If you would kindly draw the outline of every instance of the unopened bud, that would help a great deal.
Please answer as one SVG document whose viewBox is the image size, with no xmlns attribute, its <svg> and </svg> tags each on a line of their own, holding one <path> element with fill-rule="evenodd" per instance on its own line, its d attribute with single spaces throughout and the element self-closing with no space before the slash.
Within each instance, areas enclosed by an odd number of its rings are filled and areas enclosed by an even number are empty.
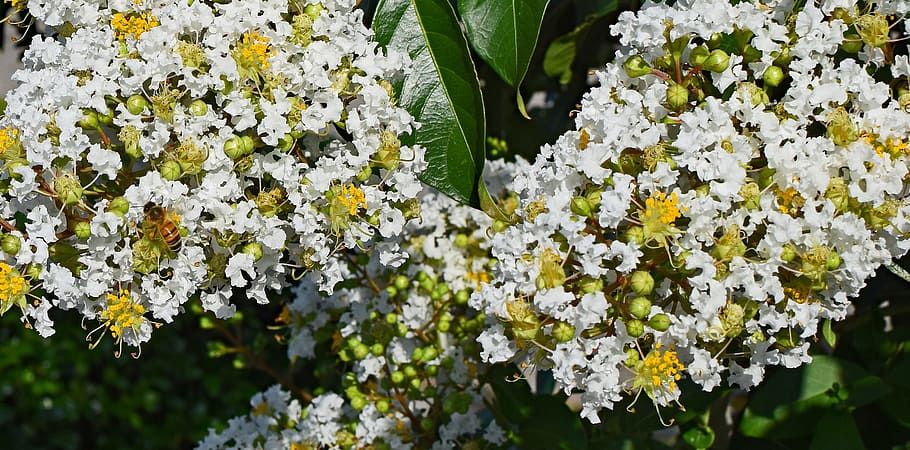
<svg viewBox="0 0 910 450">
<path fill-rule="evenodd" d="M 722 72 L 727 69 L 729 62 L 729 55 L 724 51 L 720 49 L 714 49 L 709 55 L 704 64 L 704 68 L 713 72 Z"/>
<path fill-rule="evenodd" d="M 645 60 L 640 55 L 633 55 L 623 63 L 623 67 L 627 75 L 632 78 L 640 77 L 651 73 L 651 68 Z"/>
<path fill-rule="evenodd" d="M 630 283 L 634 292 L 640 295 L 647 295 L 651 293 L 654 287 L 655 281 L 648 271 L 635 271 L 630 278 Z"/>
</svg>

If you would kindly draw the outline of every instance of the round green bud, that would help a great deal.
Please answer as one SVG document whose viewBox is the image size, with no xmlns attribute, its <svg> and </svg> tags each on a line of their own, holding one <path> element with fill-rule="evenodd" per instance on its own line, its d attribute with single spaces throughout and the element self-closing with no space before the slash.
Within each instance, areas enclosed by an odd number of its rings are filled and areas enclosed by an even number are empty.
<svg viewBox="0 0 910 450">
<path fill-rule="evenodd" d="M 189 104 L 189 110 L 191 114 L 198 117 L 205 116 L 208 112 L 209 108 L 207 103 L 203 100 L 197 99 Z"/>
<path fill-rule="evenodd" d="M 91 235 L 91 227 L 90 222 L 82 221 L 76 221 L 71 226 L 73 231 L 75 235 L 78 239 L 84 240 L 88 239 Z"/>
<path fill-rule="evenodd" d="M 630 277 L 630 283 L 634 292 L 640 295 L 647 295 L 651 293 L 654 287 L 655 281 L 648 271 L 634 271 Z"/>
<path fill-rule="evenodd" d="M 651 302 L 648 298 L 644 297 L 635 297 L 629 304 L 629 311 L 632 316 L 638 319 L 645 319 L 649 315 L 651 307 Z"/>
<path fill-rule="evenodd" d="M 410 388 L 418 392 L 423 382 L 420 378 L 411 378 L 408 383 Z"/>
<path fill-rule="evenodd" d="M 624 363 L 628 366 L 631 367 L 637 364 L 640 360 L 640 356 L 638 351 L 634 348 L 626 348 L 624 351 L 627 357 Z"/>
<path fill-rule="evenodd" d="M 418 373 L 416 369 L 413 365 L 405 365 L 402 370 L 406 378 L 415 378 L 418 374 Z"/>
<path fill-rule="evenodd" d="M 367 357 L 370 353 L 370 348 L 366 345 L 361 343 L 361 344 L 354 346 L 352 350 L 353 357 L 358 360 L 361 360 Z"/>
<path fill-rule="evenodd" d="M 241 139 L 237 136 L 233 136 L 225 141 L 223 148 L 225 155 L 234 160 L 245 156 L 244 149 Z"/>
<path fill-rule="evenodd" d="M 388 401 L 384 399 L 375 402 L 375 407 L 377 411 L 381 414 L 384 414 L 388 412 L 390 408 L 390 405 Z M 375 444 L 374 447 L 375 449 Z"/>
<path fill-rule="evenodd" d="M 130 205 L 128 200 L 125 197 L 119 196 L 112 199 L 109 203 L 106 209 L 107 211 L 112 213 L 119 217 L 124 217 L 128 213 Z"/>
<path fill-rule="evenodd" d="M 671 323 L 668 315 L 663 313 L 657 313 L 648 321 L 648 325 L 653 329 L 660 332 L 666 331 L 669 327 Z"/>
<path fill-rule="evenodd" d="M 319 3 L 315 3 L 309 4 L 304 8 L 304 14 L 308 15 L 312 20 L 316 20 L 324 9 L 323 5 Z"/>
<path fill-rule="evenodd" d="M 455 238 L 454 241 L 454 245 L 459 248 L 466 248 L 469 242 L 469 239 L 467 235 L 463 233 L 458 233 Z"/>
<path fill-rule="evenodd" d="M 451 322 L 447 320 L 439 320 L 436 326 L 437 330 L 444 333 L 448 332 L 451 328 Z"/>
<path fill-rule="evenodd" d="M 401 385 L 404 381 L 405 379 L 405 375 L 402 371 L 398 370 L 396 370 L 391 373 L 390 377 L 392 382 L 397 385 Z"/>
<path fill-rule="evenodd" d="M 182 176 L 183 172 L 180 163 L 177 161 L 170 160 L 163 162 L 159 170 L 162 177 L 167 180 L 172 181 L 176 181 Z"/>
<path fill-rule="evenodd" d="M 435 359 L 438 355 L 438 353 L 435 347 L 430 346 L 425 348 L 423 353 L 423 357 L 422 360 L 427 361 L 429 361 Z"/>
<path fill-rule="evenodd" d="M 420 361 L 422 360 L 424 355 L 423 348 L 419 347 L 416 347 L 412 352 L 412 360 L 416 361 Z"/>
<path fill-rule="evenodd" d="M 784 70 L 777 66 L 769 66 L 765 71 L 762 77 L 764 84 L 771 87 L 776 87 L 784 80 L 785 76 Z"/>
<path fill-rule="evenodd" d="M 703 66 L 709 55 L 710 51 L 706 46 L 698 46 L 691 51 L 689 55 L 689 60 L 690 64 L 694 67 L 699 67 Z"/>
<path fill-rule="evenodd" d="M 262 245 L 257 242 L 251 242 L 246 244 L 242 247 L 241 252 L 253 256 L 254 261 L 258 261 L 263 255 L 263 250 Z"/>
<path fill-rule="evenodd" d="M 361 411 L 367 404 L 367 399 L 363 396 L 359 396 L 351 398 L 350 403 L 352 408 L 356 411 Z"/>
<path fill-rule="evenodd" d="M 142 114 L 150 105 L 149 101 L 145 97 L 141 95 L 136 94 L 131 96 L 127 99 L 126 106 L 127 109 L 131 114 L 138 115 Z"/>
<path fill-rule="evenodd" d="M 627 229 L 623 234 L 623 241 L 627 243 L 635 242 L 640 245 L 645 242 L 644 233 L 643 227 L 639 226 L 632 226 Z"/>
<path fill-rule="evenodd" d="M 78 126 L 86 130 L 98 130 L 100 122 L 98 115 L 94 110 L 88 109 L 83 109 L 83 118 L 79 121 L 77 123 Z"/>
<path fill-rule="evenodd" d="M 633 338 L 637 338 L 643 335 L 644 331 L 644 324 L 641 320 L 635 319 L 630 319 L 625 324 L 627 329 L 627 333 Z"/>
<path fill-rule="evenodd" d="M 602 279 L 598 278 L 593 278 L 586 276 L 580 280 L 579 285 L 581 292 L 588 294 L 591 293 L 598 292 L 603 290 L 603 283 Z"/>
<path fill-rule="evenodd" d="M 579 196 L 575 196 L 571 201 L 570 206 L 570 210 L 575 214 L 584 217 L 591 217 L 591 207 L 586 198 Z"/>
<path fill-rule="evenodd" d="M 398 293 L 398 289 L 393 285 L 388 285 L 385 289 L 389 296 L 390 297 L 395 297 Z"/>
<path fill-rule="evenodd" d="M 794 260 L 798 254 L 794 245 L 789 243 L 782 246 L 781 259 L 785 262 L 790 262 Z"/>
<path fill-rule="evenodd" d="M 251 136 L 247 135 L 244 135 L 240 137 L 241 144 L 244 154 L 252 153 L 255 147 L 255 144 Z"/>
<path fill-rule="evenodd" d="M 379 343 L 374 343 L 370 348 L 370 352 L 375 356 L 380 356 L 384 354 L 385 349 L 383 345 Z"/>
<path fill-rule="evenodd" d="M 842 261 L 839 255 L 835 251 L 831 251 L 828 256 L 826 260 L 826 268 L 829 270 L 834 270 L 841 266 Z"/>
<path fill-rule="evenodd" d="M 683 108 L 688 104 L 689 98 L 689 93 L 687 88 L 679 84 L 674 84 L 669 85 L 666 92 L 666 101 L 670 108 L 676 110 Z"/>
<path fill-rule="evenodd" d="M 492 225 L 491 228 L 494 233 L 500 233 L 506 230 L 509 225 L 507 222 L 499 220 L 495 220 Z"/>
<path fill-rule="evenodd" d="M 394 285 L 397 289 L 402 290 L 407 289 L 410 285 L 410 281 L 407 276 L 403 275 L 398 275 L 394 280 Z"/>
<path fill-rule="evenodd" d="M 345 348 L 338 351 L 338 356 L 340 360 L 344 362 L 348 362 L 352 361 L 352 357 L 350 351 Z"/>
<path fill-rule="evenodd" d="M 6 233 L 0 240 L 0 248 L 6 253 L 14 256 L 18 253 L 21 248 L 21 242 L 18 236 L 11 235 Z"/>
<path fill-rule="evenodd" d="M 470 298 L 470 293 L 465 289 L 464 289 L 457 291 L 455 294 L 455 302 L 460 305 L 462 305 L 467 304 L 467 303 Z"/>
<path fill-rule="evenodd" d="M 714 49 L 709 55 L 704 64 L 704 68 L 713 72 L 722 72 L 727 69 L 729 62 L 729 55 L 724 51 L 720 49 Z"/>
<path fill-rule="evenodd" d="M 632 78 L 640 77 L 651 73 L 651 68 L 645 60 L 640 55 L 633 55 L 623 63 L 623 67 L 627 75 Z"/>
<path fill-rule="evenodd" d="M 553 325 L 551 334 L 557 343 L 563 343 L 568 342 L 574 339 L 576 330 L 574 326 L 570 324 L 565 322 L 560 321 Z"/>
<path fill-rule="evenodd" d="M 390 325 L 394 325 L 398 323 L 398 318 L 396 313 L 387 313 L 385 317 L 385 319 L 386 323 Z"/>
</svg>

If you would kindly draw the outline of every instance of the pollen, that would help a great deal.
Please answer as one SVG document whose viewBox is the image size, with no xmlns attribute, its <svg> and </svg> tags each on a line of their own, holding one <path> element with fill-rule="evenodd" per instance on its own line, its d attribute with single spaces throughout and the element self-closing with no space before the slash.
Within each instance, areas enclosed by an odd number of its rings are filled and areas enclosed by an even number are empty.
<svg viewBox="0 0 910 450">
<path fill-rule="evenodd" d="M 269 59 L 274 53 L 272 47 L 268 38 L 259 34 L 257 31 L 244 33 L 241 40 L 234 48 L 232 55 L 238 65 L 243 69 L 257 73 L 267 71 L 270 66 Z"/>
<path fill-rule="evenodd" d="M 139 39 L 145 32 L 161 24 L 154 15 L 149 12 L 142 13 L 130 13 L 126 14 L 120 13 L 115 13 L 111 21 L 111 25 L 114 30 L 117 39 L 122 40 L 131 35 L 134 39 Z"/>
<path fill-rule="evenodd" d="M 775 189 L 777 200 L 779 210 L 783 213 L 788 215 L 795 216 L 805 204 L 805 200 L 794 187 L 790 187 L 785 190 Z"/>
<path fill-rule="evenodd" d="M 122 337 L 124 329 L 138 328 L 145 320 L 143 316 L 145 309 L 142 305 L 134 301 L 129 290 L 124 289 L 120 289 L 117 294 L 109 293 L 106 299 L 106 306 L 101 312 L 101 319 L 103 322 L 103 326 L 107 327 L 114 338 L 119 341 Z"/>
<path fill-rule="evenodd" d="M 474 282 L 477 288 L 480 289 L 483 284 L 489 283 L 490 280 L 487 272 L 482 271 L 480 272 L 466 272 L 465 278 L 470 282 Z"/>
<path fill-rule="evenodd" d="M 347 207 L 349 215 L 356 215 L 359 207 L 367 208 L 364 192 L 360 189 L 353 185 L 343 186 L 339 198 L 339 200 L 343 206 Z"/>
<path fill-rule="evenodd" d="M 681 210 L 678 204 L 678 195 L 674 192 L 668 196 L 662 192 L 657 192 L 645 200 L 645 207 L 643 220 L 646 222 L 652 222 L 656 221 L 662 224 L 668 225 L 673 224 L 674 221 L 681 216 Z"/>
<path fill-rule="evenodd" d="M 23 278 L 17 270 L 5 263 L 0 262 L 0 302 L 3 306 L 4 311 L 14 303 L 18 303 L 24 300 L 25 295 L 29 289 L 27 281 Z"/>
<path fill-rule="evenodd" d="M 639 380 L 648 382 L 642 383 L 642 387 L 647 391 L 664 390 L 671 393 L 675 392 L 677 388 L 676 381 L 681 380 L 681 371 L 685 370 L 685 366 L 679 362 L 677 353 L 674 348 L 662 351 L 659 342 L 650 353 L 646 356 L 640 369 L 638 375 Z"/>
</svg>

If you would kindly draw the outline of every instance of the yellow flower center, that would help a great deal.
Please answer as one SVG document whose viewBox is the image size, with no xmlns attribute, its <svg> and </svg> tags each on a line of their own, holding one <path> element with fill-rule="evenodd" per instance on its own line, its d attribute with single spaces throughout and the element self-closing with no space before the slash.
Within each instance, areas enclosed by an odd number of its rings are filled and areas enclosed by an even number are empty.
<svg viewBox="0 0 910 450">
<path fill-rule="evenodd" d="M 265 71 L 269 69 L 270 65 L 268 60 L 274 53 L 267 37 L 260 35 L 257 31 L 244 33 L 241 40 L 234 48 L 232 55 L 240 68 L 256 73 Z"/>
<path fill-rule="evenodd" d="M 125 39 L 127 36 L 131 36 L 135 39 L 139 39 L 145 32 L 160 25 L 158 19 L 149 12 L 135 13 L 129 13 L 125 14 L 119 12 L 114 14 L 111 21 L 111 25 L 114 30 L 116 37 L 121 40 Z"/>
<path fill-rule="evenodd" d="M 353 185 L 342 186 L 342 190 L 338 198 L 340 203 L 344 206 L 348 208 L 349 215 L 356 215 L 359 207 L 367 208 L 364 192 L 360 189 Z"/>
<path fill-rule="evenodd" d="M 639 368 L 635 383 L 637 387 L 642 388 L 653 398 L 653 393 L 659 391 L 673 393 L 677 390 L 677 386 L 676 381 L 681 380 L 681 371 L 685 370 L 685 366 L 679 362 L 677 353 L 673 348 L 663 351 L 661 349 L 662 345 L 657 343 L 644 359 Z"/>
<path fill-rule="evenodd" d="M 0 262 L 0 301 L 4 306 L 23 298 L 28 291 L 28 284 L 18 271 L 5 263 Z"/>
<path fill-rule="evenodd" d="M 123 330 L 130 328 L 136 328 L 146 320 L 143 316 L 145 311 L 144 307 L 134 301 L 129 291 L 125 289 L 120 289 L 117 295 L 113 294 L 108 294 L 106 299 L 107 307 L 101 311 L 101 319 L 106 327 L 110 330 L 112 337 L 119 340 L 122 336 Z"/>
</svg>

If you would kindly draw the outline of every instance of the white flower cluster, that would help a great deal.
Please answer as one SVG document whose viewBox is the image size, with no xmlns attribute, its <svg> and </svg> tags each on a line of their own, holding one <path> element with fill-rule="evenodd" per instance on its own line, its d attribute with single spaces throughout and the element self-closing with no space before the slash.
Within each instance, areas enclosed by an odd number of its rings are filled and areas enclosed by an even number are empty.
<svg viewBox="0 0 910 450">
<path fill-rule="evenodd" d="M 627 393 L 646 393 L 657 406 L 679 401 L 678 380 L 685 376 L 709 391 L 725 381 L 747 389 L 762 381 L 766 365 L 798 366 L 810 360 L 807 350 L 822 321 L 843 319 L 850 302 L 878 266 L 907 252 L 910 119 L 905 22 L 910 8 L 906 2 L 789 1 L 745 2 L 718 0 L 646 3 L 638 13 L 624 12 L 613 29 L 623 46 L 614 62 L 595 75 L 601 84 L 586 95 L 576 119 L 576 128 L 542 150 L 534 165 L 514 182 L 521 195 L 520 222 L 493 237 L 493 255 L 499 262 L 496 278 L 472 297 L 471 304 L 499 321 L 480 336 L 485 362 L 522 360 L 552 370 L 558 385 L 567 393 L 581 393 L 582 416 L 596 424 L 601 408 L 610 408 Z"/>
<path fill-rule="evenodd" d="M 325 448 L 420 449 L 478 448 L 505 443 L 505 433 L 489 414 L 478 414 L 485 408 L 480 388 L 488 367 L 480 362 L 477 339 L 486 319 L 467 305 L 471 293 L 487 281 L 491 265 L 488 234 L 493 221 L 480 211 L 458 204 L 441 194 L 427 190 L 421 197 L 422 222 L 408 226 L 402 246 L 409 254 L 408 262 L 398 270 L 391 270 L 374 261 L 352 261 L 343 286 L 331 295 L 321 294 L 312 282 L 302 282 L 284 315 L 288 324 L 288 358 L 313 359 L 338 352 L 344 394 L 328 393 L 313 398 L 305 409 L 275 388 L 253 398 L 251 413 L 231 420 L 226 430 L 210 433 L 198 448 L 202 449 L 279 448 Z M 500 186 L 526 166 L 493 161 L 486 165 L 490 186 Z"/>
<path fill-rule="evenodd" d="M 409 64 L 406 56 L 378 51 L 352 0 L 187 1 L 183 0 L 28 0 L 28 13 L 58 32 L 55 38 L 35 38 L 24 55 L 25 68 L 13 75 L 20 85 L 7 95 L 5 116 L 0 123 L 0 224 L 4 228 L 0 284 L 14 286 L 2 293 L 3 311 L 17 304 L 44 337 L 54 332 L 48 313 L 52 309 L 73 310 L 101 322 L 100 330 L 133 347 L 148 339 L 156 321 L 171 322 L 190 298 L 199 295 L 204 308 L 223 318 L 233 315 L 232 290 L 241 288 L 248 298 L 266 303 L 266 290 L 286 285 L 285 277 L 309 272 L 320 289 L 330 292 L 343 275 L 339 254 L 376 245 L 384 259 L 396 263 L 399 253 L 392 239 L 420 212 L 414 208 L 421 186 L 415 175 L 424 167 L 422 149 L 402 147 L 398 137 L 415 126 L 408 113 L 395 105 L 389 80 Z"/>
</svg>

